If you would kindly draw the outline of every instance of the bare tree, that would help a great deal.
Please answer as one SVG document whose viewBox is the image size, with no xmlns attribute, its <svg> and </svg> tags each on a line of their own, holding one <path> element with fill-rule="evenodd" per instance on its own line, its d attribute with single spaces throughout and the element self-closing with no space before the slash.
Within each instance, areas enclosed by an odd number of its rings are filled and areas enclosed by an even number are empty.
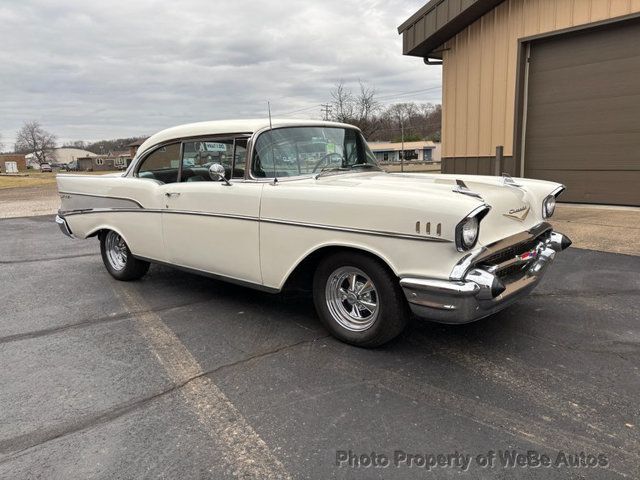
<svg viewBox="0 0 640 480">
<path fill-rule="evenodd" d="M 429 103 L 402 103 L 384 106 L 377 101 L 375 88 L 367 86 L 363 81 L 359 83 L 359 92 L 355 94 L 346 86 L 343 81 L 339 81 L 331 92 L 332 101 L 329 105 L 325 105 L 325 116 L 334 120 L 355 125 L 359 127 L 368 141 L 390 141 L 394 142 L 411 141 L 428 140 L 440 142 L 442 113 L 441 105 Z"/>
<path fill-rule="evenodd" d="M 389 114 L 396 119 L 397 119 L 401 134 L 401 150 L 400 155 L 401 167 L 401 171 L 404 171 L 404 163 L 405 151 L 404 147 L 405 137 L 405 129 L 408 125 L 409 121 L 417 112 L 416 103 L 399 103 L 391 106 L 388 110 Z"/>
<path fill-rule="evenodd" d="M 62 146 L 63 148 L 67 147 L 72 148 L 82 149 L 86 149 L 88 142 L 80 140 L 76 140 L 74 141 L 69 141 L 65 142 Z"/>
<path fill-rule="evenodd" d="M 380 110 L 380 104 L 375 100 L 376 93 L 375 89 L 360 81 L 360 90 L 358 94 L 354 95 L 350 89 L 346 88 L 343 81 L 339 81 L 331 92 L 332 101 L 331 105 L 332 119 L 339 122 L 354 124 L 361 129 L 365 138 L 368 138 L 376 132 L 380 127 L 380 123 L 376 117 L 376 113 Z"/>
<path fill-rule="evenodd" d="M 0 154 L 3 150 L 4 146 L 2 139 L 2 135 L 0 133 Z"/>
<path fill-rule="evenodd" d="M 332 102 L 331 101 L 333 119 L 336 121 L 346 123 L 353 120 L 354 114 L 354 102 L 353 93 L 345 87 L 344 83 L 341 79 L 331 92 Z"/>
<path fill-rule="evenodd" d="M 23 127 L 16 133 L 15 151 L 18 153 L 32 153 L 36 161 L 40 164 L 47 163 L 52 151 L 56 146 L 57 137 L 53 134 L 44 130 L 38 121 L 29 121 L 24 123 Z"/>
</svg>

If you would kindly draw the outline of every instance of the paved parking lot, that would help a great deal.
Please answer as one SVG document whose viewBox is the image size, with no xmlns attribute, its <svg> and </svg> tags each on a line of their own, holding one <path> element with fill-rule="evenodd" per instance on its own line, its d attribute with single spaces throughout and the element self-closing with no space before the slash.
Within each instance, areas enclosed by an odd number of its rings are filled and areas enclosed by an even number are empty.
<svg viewBox="0 0 640 480">
<path fill-rule="evenodd" d="M 61 235 L 50 217 L 0 219 L 0 478 L 395 478 L 574 478 L 603 479 L 640 478 L 640 257 L 571 249 L 563 254 L 535 294 L 496 316 L 464 327 L 415 322 L 399 340 L 377 351 L 354 348 L 332 339 L 318 323 L 309 297 L 272 296 L 154 265 L 142 282 L 120 283 L 108 276 L 101 263 L 97 240 L 73 241 Z M 489 453 L 514 450 L 548 455 L 554 465 L 547 467 L 502 467 L 500 457 L 490 468 L 479 465 Z M 602 455 L 608 466 L 586 467 L 587 455 Z M 374 451 L 380 461 L 389 458 L 389 466 L 365 467 Z M 448 455 L 445 466 L 426 467 L 435 454 Z M 585 453 L 578 466 L 568 466 L 557 456 L 562 451 L 570 464 L 573 456 Z M 467 454 L 470 461 L 465 473 L 461 472 Z"/>
</svg>

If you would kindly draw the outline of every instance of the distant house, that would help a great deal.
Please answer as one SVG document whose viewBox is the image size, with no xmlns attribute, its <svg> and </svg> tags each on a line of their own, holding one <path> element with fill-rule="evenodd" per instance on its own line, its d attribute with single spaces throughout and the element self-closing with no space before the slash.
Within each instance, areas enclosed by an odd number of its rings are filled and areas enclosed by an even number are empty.
<svg viewBox="0 0 640 480">
<path fill-rule="evenodd" d="M 128 150 L 122 151 L 114 151 L 110 152 L 106 155 L 100 155 L 88 157 L 82 157 L 78 159 L 78 171 L 104 171 L 123 170 L 127 168 L 131 162 L 132 158 Z"/>
<path fill-rule="evenodd" d="M 49 163 L 55 166 L 66 166 L 82 157 L 93 157 L 97 156 L 96 154 L 86 150 L 69 147 L 61 147 L 53 150 L 47 157 Z M 39 168 L 39 164 L 33 154 L 27 154 L 26 157 L 27 164 L 35 168 Z"/>
<path fill-rule="evenodd" d="M 25 155 L 19 154 L 0 154 L 0 172 L 7 173 L 8 169 L 6 164 L 11 162 L 15 163 L 18 171 L 27 171 L 27 163 Z"/>
<path fill-rule="evenodd" d="M 146 141 L 146 138 L 143 138 L 131 143 L 128 145 L 130 158 L 133 159 L 135 156 L 139 147 Z"/>
<path fill-rule="evenodd" d="M 402 155 L 402 151 L 403 144 L 400 142 L 367 142 L 378 162 L 389 163 L 400 162 L 402 157 L 406 161 L 431 163 L 440 161 L 440 150 L 439 145 L 431 141 L 416 141 L 412 142 L 404 142 L 404 155 Z"/>
</svg>

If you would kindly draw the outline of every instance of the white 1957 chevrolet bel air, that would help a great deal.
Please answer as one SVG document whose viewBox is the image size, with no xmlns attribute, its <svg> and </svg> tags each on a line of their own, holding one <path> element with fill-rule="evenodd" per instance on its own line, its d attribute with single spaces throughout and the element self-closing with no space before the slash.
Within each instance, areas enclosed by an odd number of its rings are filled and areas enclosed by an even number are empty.
<svg viewBox="0 0 640 480">
<path fill-rule="evenodd" d="M 570 239 L 553 231 L 547 219 L 553 214 L 556 198 L 565 187 L 552 182 L 506 177 L 412 174 L 387 174 L 379 168 L 360 131 L 351 125 L 319 121 L 273 120 L 209 121 L 175 127 L 156 133 L 143 144 L 124 175 L 57 175 L 61 206 L 56 220 L 65 234 L 80 238 L 99 237 L 103 261 L 109 273 L 119 281 L 142 278 L 153 261 L 275 293 L 293 284 L 311 287 L 319 316 L 331 333 L 344 341 L 361 346 L 377 346 L 397 336 L 406 325 L 410 311 L 423 318 L 446 323 L 472 322 L 502 309 L 534 288 L 557 253 L 570 245 Z"/>
</svg>

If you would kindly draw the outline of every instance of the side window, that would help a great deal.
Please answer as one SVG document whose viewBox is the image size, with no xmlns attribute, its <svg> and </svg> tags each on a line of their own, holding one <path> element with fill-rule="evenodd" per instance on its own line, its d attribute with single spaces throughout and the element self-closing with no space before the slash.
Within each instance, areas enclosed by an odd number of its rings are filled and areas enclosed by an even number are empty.
<svg viewBox="0 0 640 480">
<path fill-rule="evenodd" d="M 140 178 L 148 178 L 158 180 L 164 183 L 174 183 L 178 181 L 178 173 L 180 158 L 180 143 L 174 143 L 158 148 L 145 158 L 138 170 L 137 176 Z"/>
<path fill-rule="evenodd" d="M 181 182 L 211 181 L 209 174 L 209 167 L 215 163 L 220 164 L 225 168 L 226 178 L 244 178 L 244 174 L 246 151 L 246 139 L 236 139 L 234 150 L 234 138 L 222 139 L 203 140 L 184 142 L 182 162 L 182 167 Z"/>
</svg>

